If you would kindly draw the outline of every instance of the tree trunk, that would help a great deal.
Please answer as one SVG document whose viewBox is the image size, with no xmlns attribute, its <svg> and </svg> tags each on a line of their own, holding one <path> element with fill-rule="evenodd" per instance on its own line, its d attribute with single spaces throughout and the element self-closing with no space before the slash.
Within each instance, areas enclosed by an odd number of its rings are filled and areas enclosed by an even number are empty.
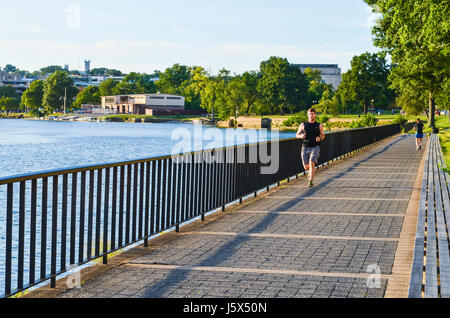
<svg viewBox="0 0 450 318">
<path fill-rule="evenodd" d="M 434 94 L 431 92 L 429 92 L 429 127 L 431 128 L 435 128 L 435 105 Z"/>
</svg>

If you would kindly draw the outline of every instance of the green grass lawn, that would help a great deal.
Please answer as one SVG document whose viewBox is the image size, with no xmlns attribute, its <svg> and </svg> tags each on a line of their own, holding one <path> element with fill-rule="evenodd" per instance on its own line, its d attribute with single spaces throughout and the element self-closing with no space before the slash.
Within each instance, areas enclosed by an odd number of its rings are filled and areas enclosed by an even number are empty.
<svg viewBox="0 0 450 318">
<path fill-rule="evenodd" d="M 436 125 L 439 129 L 439 134 L 438 134 L 440 142 L 441 147 L 443 152 L 445 162 L 447 167 L 450 167 L 450 117 L 440 116 L 436 116 Z M 431 132 L 431 129 L 427 127 L 424 131 L 427 133 Z M 449 129 L 447 130 L 444 129 Z"/>
</svg>

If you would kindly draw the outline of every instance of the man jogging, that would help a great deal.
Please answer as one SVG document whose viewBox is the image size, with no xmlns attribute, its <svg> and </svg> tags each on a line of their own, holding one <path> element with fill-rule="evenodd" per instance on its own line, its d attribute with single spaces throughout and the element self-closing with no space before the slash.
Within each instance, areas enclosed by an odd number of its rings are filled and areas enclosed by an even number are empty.
<svg viewBox="0 0 450 318">
<path fill-rule="evenodd" d="M 320 141 L 324 139 L 325 137 L 323 125 L 315 121 L 317 114 L 314 108 L 310 108 L 307 113 L 308 117 L 308 121 L 302 123 L 299 128 L 296 134 L 296 138 L 303 139 L 303 145 L 301 151 L 301 156 L 303 164 L 305 171 L 309 171 L 308 184 L 309 188 L 313 186 L 313 181 L 315 173 L 315 168 L 318 163 L 318 159 L 320 154 Z"/>
<path fill-rule="evenodd" d="M 420 118 L 417 118 L 416 125 L 415 124 L 414 129 L 416 132 L 415 136 L 416 138 L 416 150 L 422 149 L 421 148 L 421 147 L 423 136 L 423 129 L 424 125 L 421 121 Z"/>
</svg>

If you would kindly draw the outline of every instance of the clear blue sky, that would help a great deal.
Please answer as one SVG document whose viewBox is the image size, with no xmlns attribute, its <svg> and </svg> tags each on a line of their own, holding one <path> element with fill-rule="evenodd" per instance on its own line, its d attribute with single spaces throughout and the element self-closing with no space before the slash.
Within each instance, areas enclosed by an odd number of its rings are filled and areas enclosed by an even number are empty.
<svg viewBox="0 0 450 318">
<path fill-rule="evenodd" d="M 292 63 L 327 63 L 338 64 L 345 71 L 349 68 L 351 58 L 366 51 L 374 52 L 379 50 L 373 46 L 370 25 L 374 17 L 363 0 L 142 0 L 72 0 L 56 0 L 20 1 L 0 0 L 1 13 L 0 22 L 0 66 L 12 64 L 19 68 L 34 71 L 44 66 L 69 64 L 70 69 L 84 69 L 83 59 L 91 59 L 91 68 L 100 67 L 116 68 L 126 72 L 134 71 L 151 73 L 155 70 L 162 70 L 176 63 L 201 66 L 213 73 L 224 67 L 238 74 L 248 70 L 257 70 L 260 62 L 274 55 L 285 57 Z"/>
</svg>

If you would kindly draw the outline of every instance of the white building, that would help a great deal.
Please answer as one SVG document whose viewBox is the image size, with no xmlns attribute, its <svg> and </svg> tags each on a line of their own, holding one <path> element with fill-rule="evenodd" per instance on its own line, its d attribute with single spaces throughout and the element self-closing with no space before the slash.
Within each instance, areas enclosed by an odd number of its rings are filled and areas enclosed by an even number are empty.
<svg viewBox="0 0 450 318">
<path fill-rule="evenodd" d="M 303 73 L 306 68 L 310 68 L 314 70 L 320 70 L 321 72 L 322 81 L 326 84 L 331 84 L 335 90 L 337 89 L 342 80 L 342 76 L 341 71 L 337 64 L 294 64 L 299 67 Z"/>
<path fill-rule="evenodd" d="M 185 109 L 185 97 L 181 96 L 164 94 L 131 94 L 127 95 L 101 96 L 101 106 L 106 112 L 129 114 L 140 114 L 153 115 L 155 110 L 176 110 L 180 111 Z"/>
</svg>

